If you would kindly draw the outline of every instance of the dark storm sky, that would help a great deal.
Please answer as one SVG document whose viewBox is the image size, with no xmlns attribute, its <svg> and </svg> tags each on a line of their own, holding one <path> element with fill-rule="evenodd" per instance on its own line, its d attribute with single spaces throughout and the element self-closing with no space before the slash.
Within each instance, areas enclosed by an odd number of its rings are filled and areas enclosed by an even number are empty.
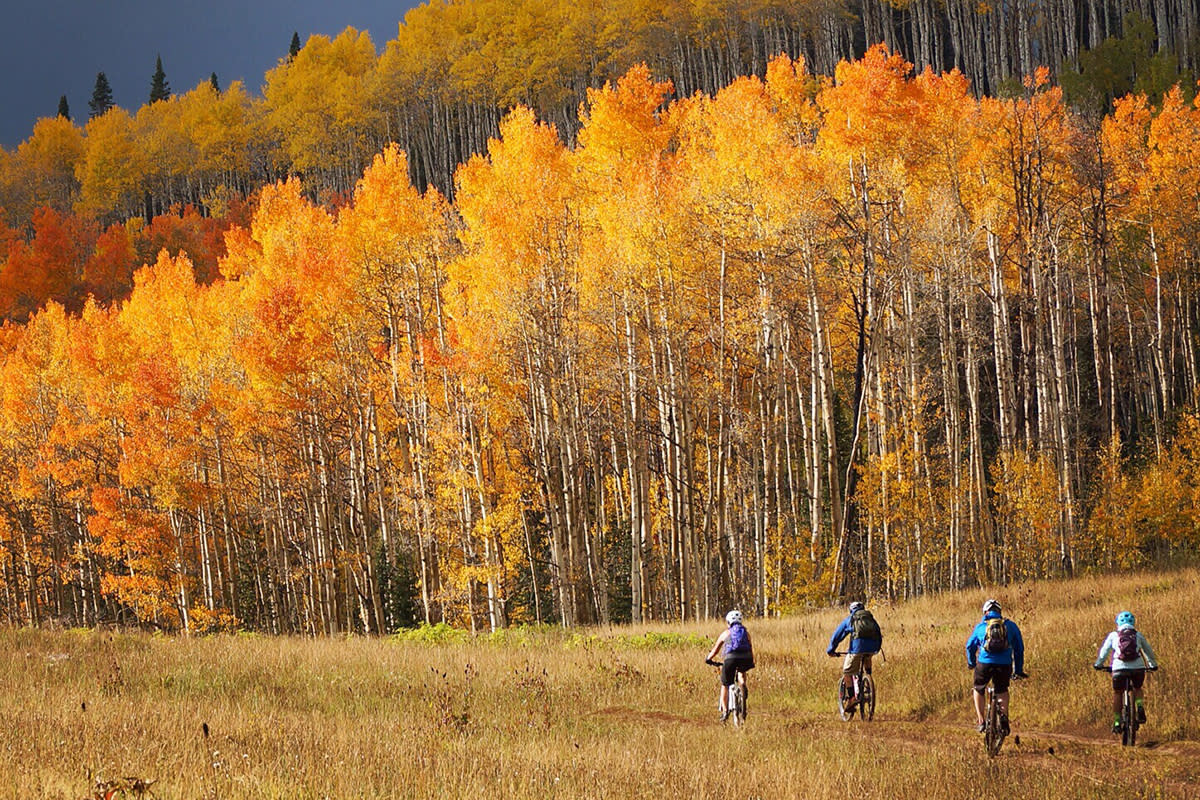
<svg viewBox="0 0 1200 800">
<path fill-rule="evenodd" d="M 335 36 L 349 26 L 368 31 L 378 53 L 395 35 L 404 15 L 418 0 L 91 0 L 0 0 L 0 145 L 11 150 L 29 135 L 37 118 L 56 115 L 60 96 L 67 95 L 72 118 L 80 125 L 87 124 L 88 106 L 98 71 L 106 72 L 117 104 L 133 112 L 147 101 L 157 54 L 161 55 L 166 76 L 173 93 L 185 93 L 215 72 L 222 88 L 240 78 L 254 95 L 261 95 L 264 74 L 286 53 L 294 31 L 299 33 L 302 44 L 311 33 Z"/>
</svg>

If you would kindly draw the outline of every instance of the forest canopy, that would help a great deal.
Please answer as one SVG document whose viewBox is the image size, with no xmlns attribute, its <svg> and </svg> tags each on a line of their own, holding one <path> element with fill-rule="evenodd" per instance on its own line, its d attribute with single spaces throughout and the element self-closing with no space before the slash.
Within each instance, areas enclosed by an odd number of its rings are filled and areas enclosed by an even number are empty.
<svg viewBox="0 0 1200 800">
<path fill-rule="evenodd" d="M 848 597 L 897 598 L 954 588 L 1194 558 L 1200 540 L 1200 425 L 1194 269 L 1200 249 L 1200 111 L 1181 87 L 1117 97 L 1106 114 L 1073 102 L 1042 68 L 999 96 L 978 95 L 964 71 L 921 70 L 884 44 L 814 75 L 804 58 L 780 54 L 745 74 L 700 71 L 716 88 L 680 87 L 646 58 L 597 88 L 588 82 L 614 63 L 596 51 L 579 83 L 527 80 L 523 94 L 502 93 L 484 74 L 529 68 L 490 39 L 469 41 L 471 4 L 429 5 L 410 14 L 398 37 L 426 35 L 446 62 L 405 61 L 421 48 L 391 43 L 379 59 L 363 33 L 312 40 L 270 74 L 264 99 L 206 84 L 130 113 L 115 108 L 79 127 L 48 119 L 0 167 L 22 204 L 0 237 L 0 491 L 0 617 L 15 624 L 134 622 L 175 630 L 249 629 L 283 633 L 387 632 L 424 621 L 489 630 L 516 624 L 707 618 L 734 606 L 763 615 Z M 420 158 L 466 156 L 442 189 L 402 146 L 380 143 L 378 128 L 402 134 L 395 106 L 372 100 L 421 67 L 427 79 L 391 102 L 439 110 L 412 144 Z M 425 15 L 457 24 L 462 36 L 434 36 Z M 675 66 L 717 65 L 689 46 Z"/>
</svg>

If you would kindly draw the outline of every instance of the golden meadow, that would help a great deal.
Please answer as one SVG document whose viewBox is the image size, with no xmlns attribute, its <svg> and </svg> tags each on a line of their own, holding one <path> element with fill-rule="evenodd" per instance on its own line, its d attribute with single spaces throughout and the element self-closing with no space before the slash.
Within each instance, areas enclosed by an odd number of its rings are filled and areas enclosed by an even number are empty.
<svg viewBox="0 0 1200 800">
<path fill-rule="evenodd" d="M 1185 571 L 1013 586 L 993 591 L 1026 634 L 1029 681 L 1016 685 L 1013 696 L 1013 733 L 997 760 L 987 760 L 968 708 L 969 676 L 961 650 L 986 592 L 972 591 L 875 609 L 885 631 L 885 657 L 876 667 L 880 699 L 875 721 L 843 723 L 833 712 L 839 662 L 824 655 L 827 637 L 842 614 L 837 608 L 782 619 L 749 621 L 759 666 L 751 675 L 750 717 L 741 732 L 717 720 L 715 672 L 701 662 L 720 623 L 592 629 L 514 629 L 481 638 L 439 626 L 387 638 L 310 639 L 251 636 L 173 637 L 108 631 L 7 629 L 0 633 L 4 693 L 0 697 L 0 784 L 4 798 L 156 796 L 160 798 L 655 797 L 957 798 L 979 796 L 1079 798 L 1109 796 L 1118 789 L 1130 797 L 1195 797 L 1200 788 L 1194 765 L 1200 753 L 1200 677 L 1192 657 L 1200 643 L 1193 612 L 1200 597 L 1200 571 Z M 1108 681 L 1089 667 L 1117 609 L 1132 608 L 1164 667 L 1148 681 L 1149 720 L 1138 749 L 1123 749 L 1108 733 Z"/>
</svg>

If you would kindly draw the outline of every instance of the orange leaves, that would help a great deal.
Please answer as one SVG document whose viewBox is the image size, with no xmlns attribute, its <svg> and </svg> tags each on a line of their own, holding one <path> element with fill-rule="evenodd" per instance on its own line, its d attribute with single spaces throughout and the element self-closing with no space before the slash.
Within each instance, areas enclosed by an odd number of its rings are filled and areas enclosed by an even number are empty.
<svg viewBox="0 0 1200 800">
<path fill-rule="evenodd" d="M 820 92 L 817 102 L 824 115 L 820 141 L 831 157 L 842 164 L 865 160 L 885 162 L 894 158 L 902 160 L 908 157 L 921 130 L 922 108 L 919 88 L 909 78 L 913 66 L 900 55 L 889 53 L 884 45 L 874 45 L 860 61 L 839 63 L 833 85 Z"/>
<path fill-rule="evenodd" d="M 43 207 L 36 212 L 33 219 L 34 237 L 28 244 L 17 242 L 10 247 L 7 262 L 0 273 L 0 316 L 24 320 L 48 301 L 77 308 L 78 298 L 75 294 L 90 241 L 95 235 L 84 220 Z"/>
<path fill-rule="evenodd" d="M 101 577 L 101 591 L 135 610 L 140 619 L 164 622 L 172 627 L 178 624 L 179 618 L 174 601 L 174 587 L 170 568 L 175 562 L 170 526 L 165 513 L 139 508 L 120 489 L 98 488 L 91 495 L 91 505 L 94 510 L 86 521 L 96 554 L 120 566 Z"/>
</svg>

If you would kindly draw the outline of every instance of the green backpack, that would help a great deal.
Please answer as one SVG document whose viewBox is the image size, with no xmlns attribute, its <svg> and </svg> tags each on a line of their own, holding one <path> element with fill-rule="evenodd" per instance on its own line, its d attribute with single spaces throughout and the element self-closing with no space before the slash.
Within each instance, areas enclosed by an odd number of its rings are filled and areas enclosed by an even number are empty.
<svg viewBox="0 0 1200 800">
<path fill-rule="evenodd" d="M 871 613 L 865 609 L 861 609 L 851 614 L 851 630 L 853 639 L 862 639 L 878 641 L 882 640 L 881 629 Z"/>
</svg>

